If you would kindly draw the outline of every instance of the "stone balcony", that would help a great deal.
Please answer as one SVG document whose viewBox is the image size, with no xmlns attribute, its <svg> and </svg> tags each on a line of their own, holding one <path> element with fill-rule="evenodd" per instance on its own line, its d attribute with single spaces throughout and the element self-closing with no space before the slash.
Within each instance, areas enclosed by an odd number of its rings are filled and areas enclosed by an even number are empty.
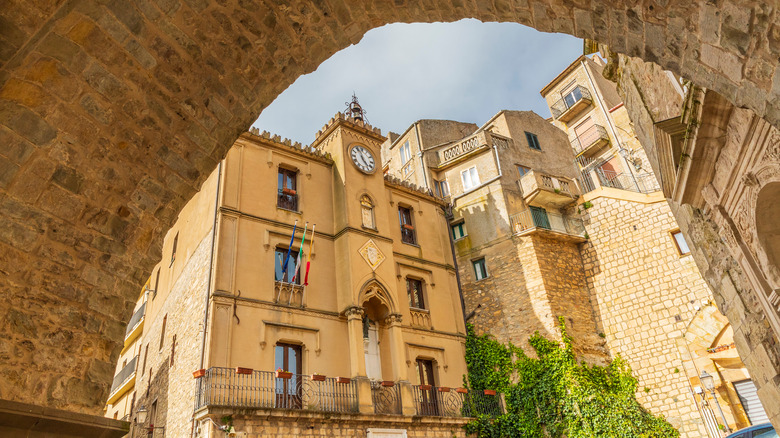
<svg viewBox="0 0 780 438">
<path fill-rule="evenodd" d="M 583 157 L 593 157 L 609 145 L 610 140 L 606 130 L 602 125 L 595 124 L 581 133 L 570 141 L 575 154 L 578 158 Z"/>
<path fill-rule="evenodd" d="M 551 107 L 551 112 L 555 119 L 561 122 L 567 123 L 579 114 L 583 110 L 590 106 L 592 103 L 591 93 L 587 88 L 577 85 L 573 90 L 554 103 Z"/>
<path fill-rule="evenodd" d="M 587 239 L 587 234 L 582 219 L 575 216 L 546 211 L 545 209 L 537 207 L 532 207 L 510 217 L 510 225 L 515 236 L 525 236 L 533 234 L 540 234 L 550 238 L 563 241 L 580 242 L 585 242 Z"/>
<path fill-rule="evenodd" d="M 447 166 L 458 161 L 464 157 L 469 156 L 473 153 L 479 150 L 490 147 L 492 144 L 490 135 L 484 130 L 441 149 L 433 160 L 428 160 L 429 166 L 436 167 L 440 167 Z"/>
<path fill-rule="evenodd" d="M 575 182 L 569 178 L 552 176 L 535 170 L 532 170 L 527 173 L 518 181 L 524 201 L 528 205 L 544 207 L 559 208 L 572 204 L 580 196 L 580 192 Z"/>
</svg>

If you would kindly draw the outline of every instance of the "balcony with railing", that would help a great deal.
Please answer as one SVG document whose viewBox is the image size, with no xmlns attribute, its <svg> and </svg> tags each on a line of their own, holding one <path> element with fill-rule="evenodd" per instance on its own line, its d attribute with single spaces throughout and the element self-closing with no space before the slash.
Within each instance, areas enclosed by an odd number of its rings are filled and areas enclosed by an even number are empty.
<svg viewBox="0 0 780 438">
<path fill-rule="evenodd" d="M 107 402 L 107 404 L 112 404 L 118 400 L 125 393 L 134 386 L 136 373 L 137 356 L 135 356 L 115 375 Z"/>
<path fill-rule="evenodd" d="M 441 167 L 452 163 L 456 161 L 460 158 L 473 152 L 490 146 L 491 142 L 487 132 L 481 131 L 442 149 L 438 153 L 438 166 Z"/>
<path fill-rule="evenodd" d="M 127 347 L 131 343 L 142 333 L 144 321 L 146 302 L 144 302 L 140 308 L 136 310 L 128 323 L 126 328 L 126 332 L 124 342 L 124 346 Z"/>
<path fill-rule="evenodd" d="M 282 304 L 295 307 L 305 307 L 304 286 L 300 284 L 280 281 L 274 281 L 274 302 L 278 304 Z"/>
<path fill-rule="evenodd" d="M 287 210 L 294 211 L 298 212 L 298 196 L 295 190 L 284 188 L 286 189 L 278 189 L 277 207 Z"/>
<path fill-rule="evenodd" d="M 574 89 L 565 95 L 551 106 L 551 112 L 555 119 L 565 123 L 572 119 L 584 109 L 592 104 L 592 98 L 589 90 L 579 85 L 577 85 Z"/>
<path fill-rule="evenodd" d="M 586 240 L 586 232 L 582 219 L 574 216 L 552 212 L 548 212 L 542 208 L 532 207 L 510 217 L 510 224 L 515 235 L 523 236 L 537 233 L 560 240 L 583 242 Z"/>
<path fill-rule="evenodd" d="M 598 179 L 599 183 L 602 187 L 606 187 L 636 192 L 646 194 L 659 191 L 660 187 L 654 175 L 649 173 L 637 174 L 633 174 L 622 172 L 617 172 L 599 168 L 594 171 Z"/>
<path fill-rule="evenodd" d="M 457 417 L 476 417 L 482 415 L 497 417 L 503 413 L 501 398 L 495 391 L 470 391 L 463 388 L 457 388 L 437 387 L 429 385 L 413 385 L 412 393 L 417 415 L 426 416 Z"/>
<path fill-rule="evenodd" d="M 410 415 L 448 417 L 475 417 L 479 415 L 499 416 L 504 412 L 501 397 L 494 391 L 470 391 L 463 388 L 448 388 L 389 381 L 371 381 L 342 377 L 329 377 L 321 375 L 305 375 L 282 372 L 257 371 L 251 369 L 214 367 L 196 372 L 196 401 L 195 410 L 232 408 L 237 409 L 278 409 L 295 410 L 333 414 L 351 414 Z M 370 403 L 360 403 L 362 394 L 370 398 Z M 367 405 L 371 410 L 363 410 L 363 404 Z M 363 393 L 362 384 L 368 385 Z"/>
<path fill-rule="evenodd" d="M 569 178 L 552 176 L 535 170 L 530 170 L 518 182 L 521 190 L 523 198 L 526 204 L 535 206 L 559 208 L 570 204 L 576 201 L 580 193 L 575 181 Z"/>
<path fill-rule="evenodd" d="M 602 126 L 595 123 L 594 125 L 585 130 L 570 141 L 575 154 L 578 156 L 590 157 L 594 156 L 604 149 L 610 142 L 606 129 Z"/>
<path fill-rule="evenodd" d="M 208 407 L 255 408 L 307 410 L 320 412 L 351 413 L 358 411 L 357 385 L 353 379 L 345 378 L 250 370 L 252 369 L 212 367 L 206 370 L 197 380 L 196 409 Z"/>
</svg>

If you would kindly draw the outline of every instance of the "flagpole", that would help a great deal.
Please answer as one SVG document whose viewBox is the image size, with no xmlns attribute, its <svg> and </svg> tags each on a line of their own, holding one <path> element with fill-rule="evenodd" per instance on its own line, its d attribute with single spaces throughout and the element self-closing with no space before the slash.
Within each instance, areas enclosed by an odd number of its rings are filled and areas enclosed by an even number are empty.
<svg viewBox="0 0 780 438">
<path fill-rule="evenodd" d="M 316 224 L 313 224 L 312 229 L 312 234 L 310 242 L 309 254 L 307 258 L 306 268 L 304 280 L 304 287 L 302 293 L 301 303 L 302 307 L 305 307 L 305 299 L 306 291 L 308 287 L 308 279 L 311 260 L 311 257 L 313 250 L 315 234 L 315 230 Z"/>
<path fill-rule="evenodd" d="M 298 277 L 300 270 L 300 266 L 302 262 L 303 247 L 305 240 L 308 223 L 309 222 L 305 222 L 304 230 L 298 253 L 297 260 L 294 261 L 295 265 L 293 269 L 293 275 L 290 281 L 290 293 L 288 299 L 288 305 L 291 305 L 296 278 Z"/>
<path fill-rule="evenodd" d="M 294 223 L 294 225 L 290 243 L 288 247 L 288 249 L 282 269 L 282 277 L 281 281 L 284 282 L 284 280 L 286 273 L 288 265 L 289 259 L 291 253 L 291 249 L 293 244 L 298 220 L 296 219 Z"/>
</svg>

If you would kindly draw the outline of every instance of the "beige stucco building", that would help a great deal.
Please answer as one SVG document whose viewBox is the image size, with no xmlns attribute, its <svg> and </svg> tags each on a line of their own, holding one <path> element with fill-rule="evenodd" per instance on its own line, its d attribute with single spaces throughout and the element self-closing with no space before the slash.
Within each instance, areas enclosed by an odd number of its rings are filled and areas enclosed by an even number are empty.
<svg viewBox="0 0 780 438">
<path fill-rule="evenodd" d="M 132 353 L 136 358 L 134 411 L 118 401 L 107 408 L 107 416 L 129 414 L 136 422 L 141 405 L 149 418 L 135 426 L 171 436 L 215 436 L 221 417 L 231 414 L 234 430 L 254 436 L 294 436 L 312 429 L 323 436 L 363 436 L 380 431 L 418 437 L 463 435 L 467 401 L 478 399 L 499 410 L 499 397 L 456 390 L 463 385 L 465 327 L 443 201 L 399 180 L 383 175 L 379 150 L 386 138 L 370 124 L 339 114 L 326 125 L 309 148 L 258 132 L 243 134 L 214 173 L 185 208 L 166 237 L 162 256 L 149 281 L 143 329 Z M 303 258 L 297 275 L 293 267 L 301 246 Z"/>
</svg>

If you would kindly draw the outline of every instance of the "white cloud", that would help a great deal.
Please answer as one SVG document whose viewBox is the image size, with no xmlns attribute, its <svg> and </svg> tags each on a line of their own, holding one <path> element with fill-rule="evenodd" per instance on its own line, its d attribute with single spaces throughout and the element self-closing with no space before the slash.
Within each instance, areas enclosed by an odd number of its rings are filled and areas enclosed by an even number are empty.
<svg viewBox="0 0 780 438">
<path fill-rule="evenodd" d="M 416 120 L 424 118 L 453 119 L 481 124 L 501 109 L 533 110 L 546 118 L 550 113 L 538 91 L 582 53 L 582 40 L 563 34 L 546 34 L 518 24 L 508 23 L 482 23 L 475 20 L 463 20 L 455 23 L 413 24 L 392 24 L 368 32 L 360 43 L 340 51 L 324 62 L 315 72 L 301 77 L 265 109 L 253 126 L 308 144 L 324 123 L 338 111 L 343 111 L 354 90 L 367 113 L 368 121 L 384 131 L 401 132 Z"/>
</svg>

